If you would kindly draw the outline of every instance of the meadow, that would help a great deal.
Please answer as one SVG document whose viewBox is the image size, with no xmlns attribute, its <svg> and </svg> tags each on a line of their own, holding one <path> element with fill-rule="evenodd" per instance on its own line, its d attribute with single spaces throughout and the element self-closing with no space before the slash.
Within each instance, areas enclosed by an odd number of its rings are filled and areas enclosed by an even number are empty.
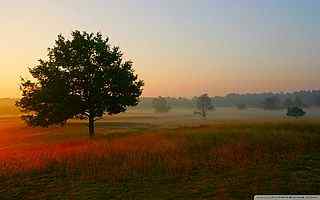
<svg viewBox="0 0 320 200">
<path fill-rule="evenodd" d="M 309 112 L 310 115 L 300 119 L 291 119 L 284 117 L 283 112 L 259 111 L 252 109 L 242 111 L 230 108 L 218 108 L 205 119 L 192 115 L 192 111 L 186 110 L 174 111 L 167 114 L 155 114 L 151 111 L 131 110 L 126 113 L 111 117 L 107 116 L 96 123 L 97 136 L 93 139 L 89 139 L 86 121 L 71 120 L 65 127 L 37 128 L 26 127 L 17 115 L 0 115 L 0 199 L 199 199 L 236 200 L 252 199 L 253 194 L 315 194 L 320 192 L 320 123 L 319 110 Z"/>
</svg>

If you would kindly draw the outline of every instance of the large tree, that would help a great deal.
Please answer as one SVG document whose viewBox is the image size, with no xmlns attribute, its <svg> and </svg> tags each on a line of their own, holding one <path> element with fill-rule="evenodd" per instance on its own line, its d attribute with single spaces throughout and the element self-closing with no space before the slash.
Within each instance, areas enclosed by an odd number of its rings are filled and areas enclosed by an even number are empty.
<svg viewBox="0 0 320 200">
<path fill-rule="evenodd" d="M 200 109 L 200 112 L 202 116 L 202 117 L 206 117 L 207 116 L 207 112 L 210 110 L 214 110 L 214 108 L 211 98 L 207 95 L 209 94 L 204 94 L 198 97 L 196 97 L 196 106 L 199 111 Z"/>
<path fill-rule="evenodd" d="M 136 106 L 142 93 L 143 81 L 139 80 L 132 67 L 133 62 L 124 60 L 123 55 L 119 48 L 111 46 L 107 37 L 103 37 L 101 33 L 91 33 L 75 31 L 71 35 L 71 39 L 67 39 L 61 35 L 59 35 L 53 47 L 48 49 L 48 58 L 45 60 L 39 60 L 39 64 L 28 69 L 35 81 L 22 79 L 21 87 L 22 93 L 22 98 L 16 104 L 23 111 L 27 113 L 22 117 L 29 125 L 46 127 L 50 125 L 59 124 L 65 124 L 68 119 L 72 118 L 89 119 L 89 136 L 95 136 L 94 124 L 95 120 L 101 117 L 106 113 L 110 115 L 124 112 L 128 106 Z"/>
</svg>

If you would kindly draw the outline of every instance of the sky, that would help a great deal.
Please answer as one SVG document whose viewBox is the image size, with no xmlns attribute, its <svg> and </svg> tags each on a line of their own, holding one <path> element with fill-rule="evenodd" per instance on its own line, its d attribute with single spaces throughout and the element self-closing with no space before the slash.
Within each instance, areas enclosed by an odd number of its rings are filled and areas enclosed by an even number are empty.
<svg viewBox="0 0 320 200">
<path fill-rule="evenodd" d="M 16 97 L 20 96 L 19 87 L 20 76 L 30 78 L 27 68 L 36 65 L 38 59 L 47 57 L 47 48 L 52 46 L 59 32 L 68 37 L 73 30 L 93 32 L 100 32 L 104 35 L 109 37 L 112 45 L 120 46 L 126 58 L 133 61 L 136 72 L 145 83 L 143 96 L 182 96 L 189 97 L 206 93 L 212 96 L 223 95 L 233 92 L 244 93 L 252 92 L 287 91 L 320 89 L 320 1 L 316 0 L 176 0 L 73 0 L 26 0 L 0 0 L 0 22 L 1 26 L 0 37 L 0 97 Z"/>
</svg>

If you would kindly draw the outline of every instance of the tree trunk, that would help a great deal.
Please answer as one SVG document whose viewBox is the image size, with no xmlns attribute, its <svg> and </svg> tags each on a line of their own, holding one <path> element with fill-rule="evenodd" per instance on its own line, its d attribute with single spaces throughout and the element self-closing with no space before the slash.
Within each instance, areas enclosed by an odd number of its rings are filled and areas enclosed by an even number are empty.
<svg viewBox="0 0 320 200">
<path fill-rule="evenodd" d="M 201 109 L 202 113 L 202 117 L 205 118 L 206 118 L 206 111 L 203 105 L 202 107 L 202 111 Z"/>
<path fill-rule="evenodd" d="M 94 137 L 95 135 L 94 119 L 94 117 L 90 116 L 89 119 L 89 131 L 90 137 Z"/>
</svg>

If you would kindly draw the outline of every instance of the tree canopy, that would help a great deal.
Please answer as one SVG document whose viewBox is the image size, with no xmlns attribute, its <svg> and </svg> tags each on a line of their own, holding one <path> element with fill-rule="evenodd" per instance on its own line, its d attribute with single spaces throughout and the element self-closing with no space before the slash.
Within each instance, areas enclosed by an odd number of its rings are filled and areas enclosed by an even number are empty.
<svg viewBox="0 0 320 200">
<path fill-rule="evenodd" d="M 53 48 L 48 48 L 48 57 L 46 60 L 40 59 L 39 64 L 28 69 L 35 81 L 22 79 L 21 87 L 22 97 L 16 104 L 23 111 L 27 113 L 22 117 L 29 125 L 46 127 L 50 125 L 59 124 L 64 124 L 68 119 L 72 118 L 89 119 L 89 132 L 92 137 L 94 134 L 94 121 L 106 113 L 110 115 L 124 112 L 128 106 L 136 106 L 142 93 L 143 82 L 134 72 L 132 61 L 125 61 L 119 47 L 112 47 L 109 43 L 108 37 L 103 37 L 101 33 L 90 33 L 77 31 L 73 31 L 71 35 L 71 39 L 67 39 L 60 34 L 55 42 Z"/>
<path fill-rule="evenodd" d="M 211 98 L 207 95 L 209 94 L 204 94 L 196 98 L 196 106 L 198 110 L 200 110 L 202 116 L 204 117 L 208 116 L 207 115 L 208 110 L 214 110 L 214 106 L 213 106 Z"/>
</svg>

